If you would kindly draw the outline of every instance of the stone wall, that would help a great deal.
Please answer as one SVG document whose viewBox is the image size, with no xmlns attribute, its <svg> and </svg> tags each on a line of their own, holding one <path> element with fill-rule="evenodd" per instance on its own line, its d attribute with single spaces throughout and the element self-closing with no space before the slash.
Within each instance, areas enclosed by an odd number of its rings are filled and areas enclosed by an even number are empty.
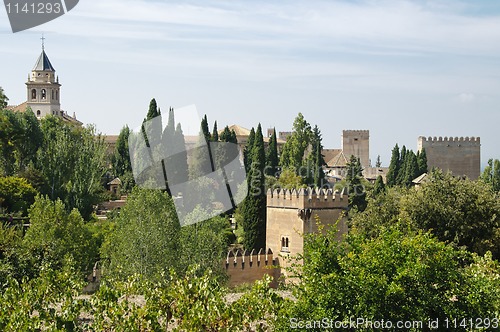
<svg viewBox="0 0 500 332">
<path fill-rule="evenodd" d="M 361 166 L 364 168 L 370 167 L 369 148 L 369 130 L 343 130 L 342 135 L 342 150 L 346 158 L 349 160 L 350 156 L 353 155 L 360 158 Z"/>
<path fill-rule="evenodd" d="M 252 283 L 263 278 L 267 274 L 274 278 L 271 287 L 277 288 L 278 283 L 278 279 L 281 273 L 278 260 L 273 257 L 273 252 L 269 249 L 266 253 L 262 248 L 259 252 L 251 251 L 251 252 L 236 250 L 238 251 L 229 251 L 226 259 L 223 263 L 226 271 L 229 277 L 229 286 L 232 287 L 239 285 Z"/>
<path fill-rule="evenodd" d="M 427 157 L 429 170 L 434 167 L 442 169 L 444 171 L 450 171 L 457 176 L 466 176 L 473 180 L 477 179 L 480 175 L 480 137 L 438 137 L 427 137 L 420 136 L 418 139 L 418 151 L 425 149 Z"/>
</svg>

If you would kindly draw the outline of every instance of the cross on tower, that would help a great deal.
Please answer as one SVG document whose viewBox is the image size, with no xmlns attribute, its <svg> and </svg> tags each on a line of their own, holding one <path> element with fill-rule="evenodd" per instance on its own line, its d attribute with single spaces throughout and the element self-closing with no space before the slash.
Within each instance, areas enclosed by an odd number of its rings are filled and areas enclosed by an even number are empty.
<svg viewBox="0 0 500 332">
<path fill-rule="evenodd" d="M 40 38 L 42 41 L 42 50 L 44 50 L 44 42 L 45 38 L 43 33 L 42 32 L 42 37 Z"/>
</svg>

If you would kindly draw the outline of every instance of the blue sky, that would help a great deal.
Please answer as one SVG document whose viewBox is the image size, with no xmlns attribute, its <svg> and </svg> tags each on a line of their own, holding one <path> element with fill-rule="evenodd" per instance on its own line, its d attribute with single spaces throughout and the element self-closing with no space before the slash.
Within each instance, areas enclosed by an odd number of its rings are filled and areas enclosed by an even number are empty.
<svg viewBox="0 0 500 332">
<path fill-rule="evenodd" d="M 500 2 L 496 1 L 283 1 L 176 1 L 102 0 L 81 2 L 65 16 L 31 30 L 12 34 L 4 8 L 0 9 L 1 67 L 0 83 L 13 104 L 25 101 L 25 81 L 40 52 L 40 33 L 45 32 L 47 53 L 60 78 L 62 108 L 85 123 L 95 123 L 98 129 L 107 134 L 117 133 L 124 124 L 135 126 L 144 118 L 151 97 L 155 97 L 162 109 L 196 104 L 198 111 L 221 124 L 239 124 L 248 128 L 261 122 L 264 128 L 273 126 L 282 131 L 289 130 L 297 113 L 302 112 L 308 121 L 319 126 L 323 133 L 325 148 L 339 148 L 342 129 L 369 129 L 371 136 L 370 154 L 373 162 L 380 153 L 384 166 L 388 164 L 392 147 L 397 143 L 415 149 L 418 136 L 481 136 L 483 164 L 488 158 L 500 158 L 498 131 L 500 120 Z"/>
</svg>

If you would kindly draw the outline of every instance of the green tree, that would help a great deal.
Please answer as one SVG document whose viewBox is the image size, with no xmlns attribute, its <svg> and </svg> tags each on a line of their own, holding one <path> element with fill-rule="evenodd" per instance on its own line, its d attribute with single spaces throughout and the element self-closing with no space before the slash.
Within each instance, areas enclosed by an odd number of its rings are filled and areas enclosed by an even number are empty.
<svg viewBox="0 0 500 332">
<path fill-rule="evenodd" d="M 263 138 L 261 125 L 259 123 L 255 136 L 254 145 L 252 149 L 252 162 L 250 166 L 250 171 L 247 177 L 247 182 L 249 187 L 248 194 L 241 207 L 240 212 L 242 216 L 244 235 L 244 246 L 248 249 L 256 249 L 265 248 L 266 228 L 266 203 L 265 180 L 264 170 L 265 160 L 265 155 Z"/>
<path fill-rule="evenodd" d="M 201 122 L 201 130 L 207 143 L 211 141 L 211 137 L 209 129 L 209 123 L 208 125 L 207 115 L 205 114 Z"/>
<path fill-rule="evenodd" d="M 190 219 L 195 218 L 194 220 L 201 220 L 206 218 L 207 212 L 202 207 L 198 206 L 186 217 L 188 226 L 182 227 L 180 231 L 180 255 L 183 261 L 189 261 L 189 263 L 179 267 L 184 274 L 190 266 L 196 266 L 197 275 L 201 275 L 207 270 L 211 270 L 218 279 L 222 281 L 225 277 L 225 271 L 223 271 L 220 258 L 227 254 L 228 247 L 234 240 L 234 236 L 228 220 L 224 217 L 218 216 L 202 222 L 191 224 Z"/>
<path fill-rule="evenodd" d="M 0 110 L 5 109 L 7 107 L 9 98 L 5 95 L 4 90 L 1 86 L 0 88 Z"/>
<path fill-rule="evenodd" d="M 418 161 L 416 156 L 412 150 L 408 150 L 406 153 L 404 164 L 404 173 L 405 171 L 404 177 L 401 184 L 402 185 L 407 187 L 411 185 L 413 180 L 420 175 L 419 170 Z"/>
<path fill-rule="evenodd" d="M 266 175 L 275 177 L 277 174 L 277 169 L 279 162 L 278 156 L 277 141 L 276 131 L 273 127 L 273 132 L 269 140 L 269 144 L 268 149 L 266 156 Z"/>
<path fill-rule="evenodd" d="M 244 151 L 244 163 L 247 174 L 249 173 L 251 164 L 253 159 L 252 153 L 253 145 L 254 147 L 255 135 L 255 131 L 253 127 L 252 126 Z"/>
<path fill-rule="evenodd" d="M 302 166 L 306 151 L 310 143 L 312 135 L 311 126 L 305 119 L 303 115 L 300 112 L 295 119 L 293 125 L 293 131 L 291 136 L 287 140 L 283 148 L 280 160 L 280 165 L 284 168 L 293 168 L 297 170 Z"/>
<path fill-rule="evenodd" d="M 40 123 L 30 108 L 28 108 L 25 112 L 19 113 L 18 112 L 19 122 L 22 132 L 21 137 L 17 143 L 16 141 L 16 147 L 17 171 L 24 171 L 30 163 L 36 164 L 36 157 L 38 149 L 41 147 L 43 140 L 43 134 L 40 127 Z"/>
<path fill-rule="evenodd" d="M 98 248 L 93 246 L 92 235 L 85 226 L 84 222 L 78 211 L 74 208 L 69 214 L 61 200 L 51 201 L 47 196 L 37 196 L 35 202 L 29 210 L 30 226 L 27 231 L 24 240 L 24 245 L 37 260 L 39 265 L 47 264 L 54 269 L 62 269 L 71 257 L 69 261 L 74 263 L 78 270 L 82 275 L 92 270 L 92 268 L 98 256 Z"/>
<path fill-rule="evenodd" d="M 21 212 L 22 214 L 26 214 L 28 208 L 34 201 L 35 196 L 37 193 L 35 189 L 30 185 L 26 179 L 17 177 L 0 177 L 0 207 L 4 209 L 6 213 Z"/>
<path fill-rule="evenodd" d="M 280 174 L 277 184 L 278 187 L 286 189 L 296 189 L 306 187 L 304 183 L 303 178 L 299 175 L 296 174 L 294 170 L 290 169 L 284 169 Z"/>
<path fill-rule="evenodd" d="M 400 154 L 398 144 L 396 144 L 392 151 L 392 154 L 390 163 L 387 175 L 387 184 L 389 187 L 394 186 L 397 184 L 397 180 L 400 168 Z"/>
<path fill-rule="evenodd" d="M 466 248 L 481 255 L 485 254 L 489 249 L 497 258 L 499 254 L 499 244 L 500 210 L 500 200 L 497 193 L 493 192 L 490 187 L 482 182 L 463 180 L 454 177 L 450 174 L 444 174 L 440 171 L 433 171 L 430 175 L 430 179 L 418 189 L 402 199 L 401 207 L 402 213 L 409 216 L 412 221 L 420 228 L 424 230 L 431 230 L 434 235 L 442 241 L 447 241 Z"/>
<path fill-rule="evenodd" d="M 155 98 L 153 98 L 150 102 L 149 107 L 146 118 L 146 120 L 150 120 L 162 114 L 161 113 L 161 112 L 157 105 Z"/>
<path fill-rule="evenodd" d="M 423 174 L 428 172 L 427 158 L 425 149 L 422 149 L 422 150 L 418 152 L 417 157 L 418 171 L 419 175 Z"/>
<path fill-rule="evenodd" d="M 86 220 L 88 219 L 93 209 L 93 205 L 101 201 L 101 195 L 104 189 L 101 185 L 101 179 L 106 169 L 106 161 L 105 146 L 102 137 L 97 134 L 94 127 L 78 128 L 64 123 L 54 117 L 47 117 L 42 120 L 42 130 L 44 137 L 42 147 L 38 150 L 37 159 L 37 164 L 45 180 L 47 187 L 41 189 L 43 194 L 47 194 L 53 200 L 60 198 L 66 205 L 69 210 L 77 208 Z"/>
<path fill-rule="evenodd" d="M 127 172 L 132 172 L 129 147 L 129 142 L 130 130 L 128 126 L 124 126 L 121 130 L 117 140 L 114 153 L 112 159 L 113 170 L 115 176 L 119 177 L 123 176 Z"/>
<path fill-rule="evenodd" d="M 396 185 L 404 185 L 405 181 L 406 174 L 406 170 L 408 166 L 408 162 L 409 160 L 407 157 L 408 152 L 409 154 L 409 150 L 403 145 L 401 149 L 400 158 L 398 164 L 399 164 L 399 168 L 398 173 L 396 179 Z"/>
<path fill-rule="evenodd" d="M 365 187 L 362 182 L 363 177 L 362 174 L 363 170 L 360 163 L 360 159 L 352 155 L 351 156 L 349 161 L 347 164 L 347 169 L 346 180 L 348 185 L 349 199 L 349 207 L 356 207 L 359 211 L 363 211 L 366 207 L 366 192 Z"/>
<path fill-rule="evenodd" d="M 116 223 L 116 227 L 110 238 L 110 244 L 104 254 L 109 260 L 109 267 L 113 274 L 123 278 L 138 273 L 148 280 L 157 280 L 162 272 L 166 273 L 171 268 L 179 270 L 180 244 L 179 240 L 180 234 L 180 227 L 172 199 L 169 195 L 158 190 L 141 189 L 136 187 L 128 198 L 127 203 L 122 209 Z"/>
<path fill-rule="evenodd" d="M 340 243 L 336 240 L 337 233 L 335 229 L 323 233 L 307 235 L 305 239 L 304 265 L 299 274 L 299 282 L 293 288 L 296 301 L 287 303 L 278 314 L 277 331 L 286 331 L 290 329 L 291 317 L 303 321 L 313 321 L 328 317 L 333 321 L 349 322 L 354 317 L 365 317 L 372 321 L 422 321 L 424 325 L 414 330 L 422 330 L 431 316 L 441 322 L 450 317 L 461 317 L 479 315 L 496 315 L 500 304 L 498 297 L 499 291 L 499 282 L 495 275 L 500 271 L 497 264 L 489 258 L 472 258 L 473 264 L 464 267 L 464 260 L 471 262 L 470 255 L 439 241 L 428 233 L 406 233 L 394 228 L 385 228 L 377 238 L 367 238 L 354 234 L 349 235 L 344 242 Z M 369 326 L 358 326 L 359 329 L 372 330 Z M 323 331 L 322 327 L 318 326 L 310 330 Z"/>
<path fill-rule="evenodd" d="M 379 175 L 376 180 L 374 186 L 373 191 L 374 195 L 378 195 L 381 194 L 385 192 L 385 185 L 383 179 L 381 175 Z"/>
<path fill-rule="evenodd" d="M 219 137 L 217 125 L 217 121 L 215 121 L 214 124 L 213 130 L 212 132 L 211 139 L 213 142 L 217 142 L 219 141 Z"/>
<path fill-rule="evenodd" d="M 382 165 L 380 155 L 378 155 L 376 161 L 375 167 L 378 168 L 380 168 Z"/>
<path fill-rule="evenodd" d="M 482 181 L 491 185 L 492 189 L 497 192 L 499 192 L 500 190 L 500 160 L 496 159 L 494 160 L 489 158 L 488 163 L 480 177 Z"/>
</svg>

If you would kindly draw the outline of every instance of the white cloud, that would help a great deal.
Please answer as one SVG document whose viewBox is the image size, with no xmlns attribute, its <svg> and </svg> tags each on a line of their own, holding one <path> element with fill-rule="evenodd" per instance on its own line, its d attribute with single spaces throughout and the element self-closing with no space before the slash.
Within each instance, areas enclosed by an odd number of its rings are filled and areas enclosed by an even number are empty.
<svg viewBox="0 0 500 332">
<path fill-rule="evenodd" d="M 476 98 L 476 96 L 472 93 L 462 93 L 458 95 L 458 98 L 461 103 L 469 103 L 473 102 Z"/>
</svg>

